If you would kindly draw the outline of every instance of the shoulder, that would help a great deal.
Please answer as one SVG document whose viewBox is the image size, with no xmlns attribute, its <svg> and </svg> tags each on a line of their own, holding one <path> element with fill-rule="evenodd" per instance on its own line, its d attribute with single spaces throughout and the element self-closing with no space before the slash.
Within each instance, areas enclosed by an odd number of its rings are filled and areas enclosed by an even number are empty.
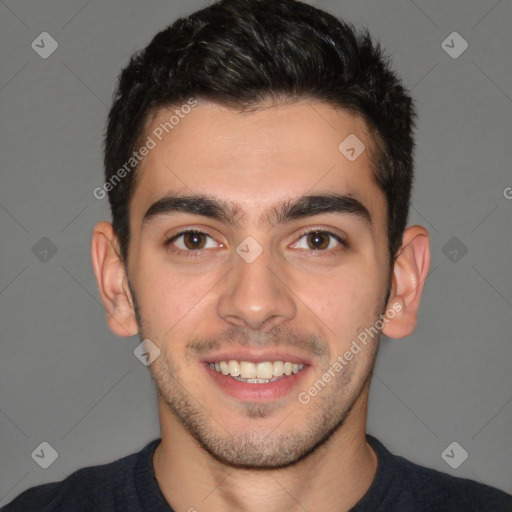
<svg viewBox="0 0 512 512">
<path fill-rule="evenodd" d="M 414 504 L 414 510 L 422 510 L 478 512 L 488 511 L 499 512 L 512 512 L 512 496 L 494 487 L 466 478 L 457 477 L 429 468 L 414 463 L 403 457 L 395 455 L 385 449 L 381 443 L 377 441 L 380 446 L 380 452 L 384 449 L 387 453 L 387 460 L 392 459 L 401 475 L 400 484 L 401 488 L 396 498 L 405 505 Z"/>
<path fill-rule="evenodd" d="M 159 440 L 155 440 L 145 446 L 142 450 L 109 463 L 82 468 L 74 472 L 63 480 L 31 487 L 20 494 L 0 511 L 3 512 L 66 512 L 99 511 L 132 510 L 128 504 L 136 503 L 137 499 L 135 486 L 133 485 L 136 466 L 141 456 L 148 453 L 158 444 Z"/>
<path fill-rule="evenodd" d="M 422 496 L 422 500 L 429 509 L 435 509 L 455 511 L 474 512 L 490 511 L 499 512 L 512 512 L 512 496 L 494 487 L 466 478 L 457 477 L 447 474 L 406 461 L 404 465 L 406 480 L 416 494 Z"/>
</svg>

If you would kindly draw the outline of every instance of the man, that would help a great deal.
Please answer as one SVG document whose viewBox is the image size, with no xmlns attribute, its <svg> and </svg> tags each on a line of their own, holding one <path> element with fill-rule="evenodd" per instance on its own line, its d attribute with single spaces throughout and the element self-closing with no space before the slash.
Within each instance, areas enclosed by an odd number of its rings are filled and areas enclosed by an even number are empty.
<svg viewBox="0 0 512 512">
<path fill-rule="evenodd" d="M 421 226 L 406 227 L 412 178 L 414 109 L 411 99 L 368 34 L 357 35 L 350 26 L 320 10 L 293 0 L 223 0 L 163 30 L 123 71 L 109 119 L 105 147 L 106 183 L 97 193 L 108 192 L 114 223 L 100 222 L 93 233 L 92 260 L 110 328 L 121 337 L 140 334 L 157 391 L 162 436 L 137 453 L 106 465 L 81 469 L 64 480 L 27 490 L 6 507 L 5 511 L 254 511 L 512 511 L 512 496 L 491 487 L 424 468 L 390 453 L 377 439 L 366 434 L 367 397 L 381 333 L 396 339 L 413 332 L 430 260 L 428 232 Z"/>
</svg>

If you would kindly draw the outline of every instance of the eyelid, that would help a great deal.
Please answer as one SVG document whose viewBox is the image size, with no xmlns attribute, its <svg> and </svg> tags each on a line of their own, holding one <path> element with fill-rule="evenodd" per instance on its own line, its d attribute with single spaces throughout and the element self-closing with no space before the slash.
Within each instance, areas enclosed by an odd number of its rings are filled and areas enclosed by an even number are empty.
<svg viewBox="0 0 512 512">
<path fill-rule="evenodd" d="M 190 233 L 194 234 L 195 233 L 203 235 L 215 241 L 215 242 L 219 247 L 223 247 L 225 244 L 217 241 L 216 237 L 214 236 L 204 228 L 199 229 L 194 227 L 186 227 L 181 229 L 178 232 L 164 238 L 164 243 L 163 241 L 164 246 L 168 246 L 174 242 L 181 237 Z M 192 250 L 187 250 L 187 252 L 194 252 L 193 248 Z M 204 249 L 199 249 L 196 251 L 201 251 Z"/>
<path fill-rule="evenodd" d="M 167 243 L 185 234 L 192 233 L 197 233 L 206 235 L 213 239 L 217 237 L 210 232 L 209 228 L 203 227 L 199 227 L 192 225 L 189 226 L 184 226 L 180 228 L 174 233 L 170 235 L 165 234 L 164 239 L 164 243 Z"/>
<path fill-rule="evenodd" d="M 305 236 L 312 233 L 322 233 L 327 235 L 336 240 L 342 247 L 348 248 L 349 245 L 345 236 L 339 233 L 331 228 L 318 226 L 311 227 L 305 228 L 301 230 L 299 235 L 293 243 L 296 243 Z M 336 249 L 331 249 L 317 250 L 311 249 L 308 251 L 317 253 L 326 252 L 331 252 Z"/>
</svg>

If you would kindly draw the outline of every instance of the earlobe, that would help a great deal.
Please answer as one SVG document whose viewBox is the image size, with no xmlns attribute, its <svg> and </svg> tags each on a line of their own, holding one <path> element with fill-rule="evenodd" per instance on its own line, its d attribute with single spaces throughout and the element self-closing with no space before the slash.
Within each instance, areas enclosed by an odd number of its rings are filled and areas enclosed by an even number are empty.
<svg viewBox="0 0 512 512">
<path fill-rule="evenodd" d="M 428 231 L 424 227 L 416 225 L 405 229 L 401 246 L 393 268 L 391 292 L 386 309 L 395 313 L 382 329 L 383 334 L 392 338 L 402 338 L 412 333 L 416 325 L 418 312 L 422 294 L 430 265 L 430 244 Z"/>
<path fill-rule="evenodd" d="M 94 229 L 91 245 L 91 255 L 93 267 L 100 293 L 107 315 L 107 322 L 111 330 L 119 336 L 132 336 L 138 333 L 139 329 L 136 320 L 131 294 L 129 290 L 125 268 L 118 249 L 118 241 L 110 222 L 99 222 Z"/>
</svg>

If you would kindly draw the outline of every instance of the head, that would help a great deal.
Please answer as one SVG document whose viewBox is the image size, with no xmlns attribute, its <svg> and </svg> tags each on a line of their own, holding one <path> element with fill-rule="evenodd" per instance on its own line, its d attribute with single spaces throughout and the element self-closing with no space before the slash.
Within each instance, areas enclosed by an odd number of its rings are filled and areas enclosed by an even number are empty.
<svg viewBox="0 0 512 512">
<path fill-rule="evenodd" d="M 154 37 L 148 47 L 134 55 L 121 74 L 105 137 L 105 173 L 113 223 L 99 223 L 93 236 L 92 261 L 113 332 L 128 336 L 140 332 L 141 339 L 149 339 L 161 352 L 150 367 L 159 394 L 161 414 L 167 423 L 190 433 L 211 456 L 233 465 L 271 467 L 295 463 L 322 444 L 354 414 L 362 416 L 381 331 L 393 337 L 407 336 L 413 329 L 429 261 L 427 232 L 417 225 L 406 229 L 413 173 L 413 104 L 378 44 L 346 23 L 307 4 L 291 0 L 223 0 L 172 24 Z M 276 361 L 286 358 L 305 367 L 275 393 L 241 391 L 207 364 L 225 360 Z M 328 372 L 331 377 L 324 387 L 300 402 L 298 395 L 311 387 Z"/>
</svg>

